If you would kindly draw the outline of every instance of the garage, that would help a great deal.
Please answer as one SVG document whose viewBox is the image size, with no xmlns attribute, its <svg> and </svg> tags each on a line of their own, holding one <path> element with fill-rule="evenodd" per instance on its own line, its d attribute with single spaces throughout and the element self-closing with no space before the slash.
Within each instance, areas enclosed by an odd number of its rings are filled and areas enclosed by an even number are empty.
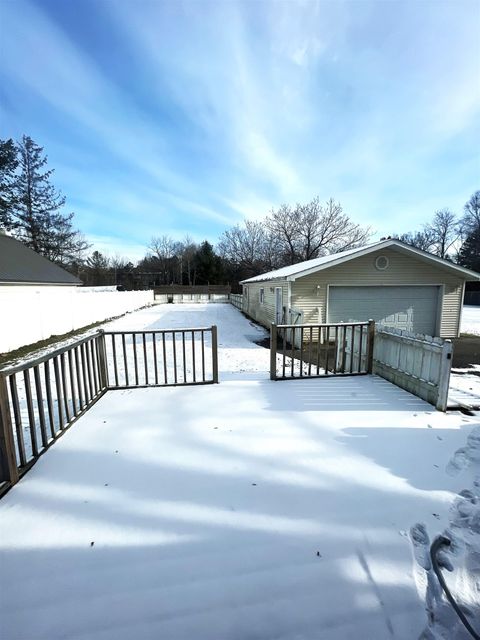
<svg viewBox="0 0 480 640">
<path fill-rule="evenodd" d="M 355 321 L 364 321 L 371 319 L 383 324 L 400 329 L 430 335 L 436 335 L 436 327 L 438 315 L 439 293 L 439 286 L 330 286 L 328 298 L 328 321 L 332 323 Z"/>
</svg>

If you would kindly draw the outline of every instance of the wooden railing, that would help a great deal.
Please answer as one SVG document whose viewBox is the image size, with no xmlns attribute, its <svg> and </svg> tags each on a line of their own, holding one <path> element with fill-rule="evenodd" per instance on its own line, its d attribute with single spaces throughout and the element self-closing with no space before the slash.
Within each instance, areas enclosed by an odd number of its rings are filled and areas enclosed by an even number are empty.
<svg viewBox="0 0 480 640">
<path fill-rule="evenodd" d="M 108 390 L 133 387 L 208 384 L 218 382 L 217 327 L 180 329 L 144 332 L 105 332 L 101 330 L 83 339 L 25 363 L 0 370 L 0 495 L 10 488 L 62 434 Z"/>
<path fill-rule="evenodd" d="M 123 332 L 104 332 L 107 358 L 107 377 L 109 389 L 155 386 L 167 386 L 218 383 L 218 365 L 217 326 L 203 328 Z"/>
<path fill-rule="evenodd" d="M 88 337 L 23 364 L 0 370 L 0 483 L 14 484 L 32 465 L 38 458 L 63 432 L 101 397 L 107 390 L 104 341 L 102 332 L 98 332 Z"/>
<path fill-rule="evenodd" d="M 297 324 L 271 325 L 270 340 L 270 376 L 272 380 L 300 378 L 323 377 L 335 375 L 360 375 L 372 372 L 373 347 L 375 326 L 373 321 L 362 323 L 320 324 Z"/>
</svg>

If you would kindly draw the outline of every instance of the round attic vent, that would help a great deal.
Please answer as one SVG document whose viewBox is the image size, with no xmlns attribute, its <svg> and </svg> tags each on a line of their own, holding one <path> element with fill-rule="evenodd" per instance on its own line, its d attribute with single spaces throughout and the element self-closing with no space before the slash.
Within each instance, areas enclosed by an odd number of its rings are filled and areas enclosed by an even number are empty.
<svg viewBox="0 0 480 640">
<path fill-rule="evenodd" d="M 389 265 L 389 260 L 386 256 L 382 255 L 379 255 L 375 260 L 375 266 L 377 270 L 381 270 L 382 271 L 387 269 Z"/>
</svg>

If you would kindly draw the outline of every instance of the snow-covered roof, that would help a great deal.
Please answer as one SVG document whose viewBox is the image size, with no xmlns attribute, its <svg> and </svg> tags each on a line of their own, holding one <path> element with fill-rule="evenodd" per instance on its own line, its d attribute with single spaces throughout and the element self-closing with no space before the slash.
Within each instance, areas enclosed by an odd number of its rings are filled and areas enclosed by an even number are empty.
<svg viewBox="0 0 480 640">
<path fill-rule="evenodd" d="M 240 284 L 246 284 L 277 279 L 292 280 L 328 268 L 338 265 L 351 259 L 363 256 L 375 251 L 392 247 L 405 253 L 409 253 L 425 261 L 432 262 L 443 269 L 454 271 L 466 280 L 480 280 L 480 274 L 411 246 L 398 240 L 390 239 L 378 241 L 365 246 L 347 250 L 291 265 L 243 280 Z"/>
</svg>

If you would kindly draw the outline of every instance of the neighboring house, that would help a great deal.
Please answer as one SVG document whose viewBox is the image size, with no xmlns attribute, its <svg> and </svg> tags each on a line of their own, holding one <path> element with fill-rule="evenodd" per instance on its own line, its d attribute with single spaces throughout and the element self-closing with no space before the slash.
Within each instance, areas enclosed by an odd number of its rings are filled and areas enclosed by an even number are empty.
<svg viewBox="0 0 480 640">
<path fill-rule="evenodd" d="M 65 334 L 146 306 L 154 302 L 153 291 L 118 292 L 114 290 L 104 291 L 93 290 L 81 287 L 82 281 L 4 233 L 0 230 L 0 353 L 6 353 L 27 345 L 33 345 L 39 341 Z"/>
<path fill-rule="evenodd" d="M 71 330 L 71 323 L 65 324 L 63 319 L 66 311 L 72 309 L 72 300 L 76 293 L 77 287 L 82 284 L 80 280 L 42 256 L 29 249 L 22 243 L 7 235 L 0 228 L 0 353 L 46 338 L 53 334 L 61 334 Z"/>
<path fill-rule="evenodd" d="M 469 270 L 395 240 L 383 240 L 364 247 L 349 250 L 300 263 L 243 280 L 243 311 L 262 324 L 289 322 L 297 316 L 302 323 L 332 323 L 374 320 L 383 324 L 410 331 L 448 338 L 458 337 L 465 281 L 480 281 L 480 274 Z M 289 309 L 302 315 L 289 314 Z"/>
<path fill-rule="evenodd" d="M 0 285 L 17 286 L 78 286 L 83 284 L 80 280 L 63 269 L 8 235 L 0 228 Z"/>
</svg>

